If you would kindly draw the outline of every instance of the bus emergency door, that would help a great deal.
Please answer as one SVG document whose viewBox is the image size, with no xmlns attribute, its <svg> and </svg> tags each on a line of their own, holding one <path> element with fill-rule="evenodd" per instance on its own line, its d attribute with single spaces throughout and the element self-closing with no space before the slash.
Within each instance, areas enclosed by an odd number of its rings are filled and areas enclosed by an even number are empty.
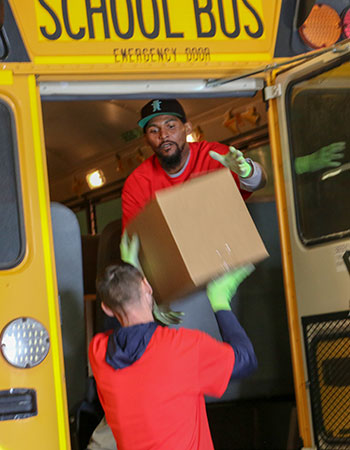
<svg viewBox="0 0 350 450">
<path fill-rule="evenodd" d="M 285 281 L 299 424 L 304 446 L 322 449 L 348 448 L 350 444 L 350 279 L 350 127 L 350 43 L 345 43 L 285 72 L 272 79 L 264 94 L 271 97 L 269 112 L 270 136 L 272 144 L 283 257 Z"/>
<path fill-rule="evenodd" d="M 1 290 L 0 339 L 0 450 L 8 450 L 40 448 L 61 450 L 70 448 L 59 313 L 52 239 L 45 155 L 42 136 L 40 99 L 35 77 L 31 74 L 16 74 L 6 69 L 0 72 L 1 157 L 0 174 L 0 279 Z"/>
</svg>

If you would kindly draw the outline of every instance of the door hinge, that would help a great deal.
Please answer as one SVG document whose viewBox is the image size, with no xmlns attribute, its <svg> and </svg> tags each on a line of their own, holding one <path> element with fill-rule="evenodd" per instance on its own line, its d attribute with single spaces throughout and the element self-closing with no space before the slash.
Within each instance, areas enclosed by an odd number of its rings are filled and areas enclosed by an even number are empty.
<svg viewBox="0 0 350 450">
<path fill-rule="evenodd" d="M 282 94 L 282 88 L 280 83 L 277 83 L 277 84 L 270 86 L 265 87 L 263 91 L 264 93 L 264 101 L 268 101 L 269 100 L 274 99 L 281 96 Z"/>
</svg>

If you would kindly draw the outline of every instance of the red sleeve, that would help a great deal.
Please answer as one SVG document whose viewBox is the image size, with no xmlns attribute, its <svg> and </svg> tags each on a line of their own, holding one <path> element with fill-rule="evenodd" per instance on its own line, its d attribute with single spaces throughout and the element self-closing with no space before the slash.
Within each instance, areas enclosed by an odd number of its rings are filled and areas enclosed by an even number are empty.
<svg viewBox="0 0 350 450">
<path fill-rule="evenodd" d="M 122 228 L 123 232 L 127 225 L 140 211 L 145 205 L 147 201 L 144 194 L 145 192 L 140 183 L 135 176 L 131 175 L 126 179 L 122 192 Z"/>
<path fill-rule="evenodd" d="M 231 346 L 226 343 L 220 342 L 203 332 L 199 332 L 198 349 L 198 369 L 199 385 L 201 392 L 205 395 L 216 397 L 221 397 L 226 389 L 232 374 L 235 358 L 234 352 Z"/>
</svg>

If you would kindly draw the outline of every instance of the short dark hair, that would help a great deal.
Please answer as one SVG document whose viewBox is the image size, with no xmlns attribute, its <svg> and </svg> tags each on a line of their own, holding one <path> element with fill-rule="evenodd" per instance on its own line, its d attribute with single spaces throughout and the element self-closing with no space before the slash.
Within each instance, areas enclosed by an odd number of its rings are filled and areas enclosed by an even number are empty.
<svg viewBox="0 0 350 450">
<path fill-rule="evenodd" d="M 141 286 L 143 276 L 138 269 L 127 263 L 122 263 L 120 264 L 107 266 L 103 272 L 97 277 L 96 284 L 97 293 L 104 304 L 114 311 L 122 310 L 127 303 L 128 303 L 140 300 Z"/>
</svg>

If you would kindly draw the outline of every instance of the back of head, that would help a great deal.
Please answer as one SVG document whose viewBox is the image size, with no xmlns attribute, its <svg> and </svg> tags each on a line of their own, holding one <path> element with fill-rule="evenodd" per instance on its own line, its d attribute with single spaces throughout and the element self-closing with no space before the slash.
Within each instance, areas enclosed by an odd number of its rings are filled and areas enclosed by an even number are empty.
<svg viewBox="0 0 350 450">
<path fill-rule="evenodd" d="M 124 263 L 116 265 L 111 265 L 106 268 L 103 273 L 97 277 L 96 288 L 102 302 L 112 310 L 117 312 L 124 309 L 126 305 L 134 303 L 140 300 L 141 288 L 141 284 L 143 277 L 139 270 L 127 263 Z"/>
</svg>

